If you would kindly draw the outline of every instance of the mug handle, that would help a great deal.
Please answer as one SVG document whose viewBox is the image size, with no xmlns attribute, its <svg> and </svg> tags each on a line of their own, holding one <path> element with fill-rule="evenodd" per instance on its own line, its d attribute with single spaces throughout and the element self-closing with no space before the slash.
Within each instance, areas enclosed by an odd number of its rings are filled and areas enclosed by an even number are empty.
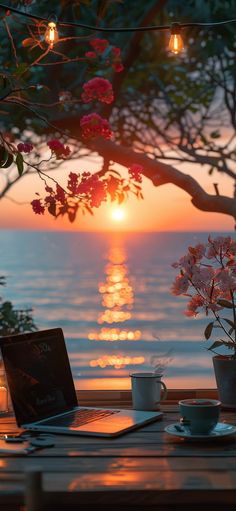
<svg viewBox="0 0 236 511">
<path fill-rule="evenodd" d="M 164 382 L 159 380 L 156 380 L 156 383 L 160 383 L 164 390 L 164 392 L 163 397 L 162 395 L 160 401 L 156 402 L 156 404 L 158 404 L 162 401 L 166 399 L 168 391 L 168 390 Z"/>
</svg>

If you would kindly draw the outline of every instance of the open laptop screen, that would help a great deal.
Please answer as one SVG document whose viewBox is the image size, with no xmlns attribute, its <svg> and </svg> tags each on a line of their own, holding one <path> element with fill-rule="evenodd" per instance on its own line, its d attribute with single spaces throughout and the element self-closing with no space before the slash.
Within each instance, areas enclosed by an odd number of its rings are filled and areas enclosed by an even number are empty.
<svg viewBox="0 0 236 511">
<path fill-rule="evenodd" d="M 52 329 L 44 331 L 2 338 L 0 344 L 7 378 L 13 406 L 15 413 L 17 422 L 19 425 L 32 422 L 67 411 L 77 405 L 77 399 L 63 334 L 62 329 Z"/>
</svg>

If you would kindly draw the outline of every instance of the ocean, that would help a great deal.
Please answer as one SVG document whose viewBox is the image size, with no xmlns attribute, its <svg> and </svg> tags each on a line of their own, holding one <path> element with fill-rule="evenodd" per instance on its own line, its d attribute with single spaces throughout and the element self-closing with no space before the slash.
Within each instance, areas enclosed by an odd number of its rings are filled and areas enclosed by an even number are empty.
<svg viewBox="0 0 236 511">
<path fill-rule="evenodd" d="M 183 313 L 187 302 L 186 298 L 171 295 L 170 288 L 176 272 L 170 264 L 184 254 L 188 246 L 206 240 L 208 233 L 195 232 L 173 233 L 101 233 L 14 231 L 1 230 L 0 235 L 0 275 L 7 276 L 7 286 L 0 289 L 2 300 L 11 300 L 16 308 L 32 307 L 35 321 L 39 329 L 59 327 L 63 329 L 73 374 L 77 387 L 83 389 L 130 389 L 130 373 L 137 371 L 151 371 L 158 367 L 163 371 L 163 378 L 168 388 L 211 388 L 215 386 L 211 352 L 207 351 L 207 344 L 203 337 L 203 331 L 210 319 L 203 316 L 188 319 Z"/>
</svg>

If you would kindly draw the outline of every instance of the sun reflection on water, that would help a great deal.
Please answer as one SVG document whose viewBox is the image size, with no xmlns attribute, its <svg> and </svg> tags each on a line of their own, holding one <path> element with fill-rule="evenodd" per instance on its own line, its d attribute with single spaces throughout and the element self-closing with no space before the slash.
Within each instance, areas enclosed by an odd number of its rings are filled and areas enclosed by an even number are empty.
<svg viewBox="0 0 236 511">
<path fill-rule="evenodd" d="M 110 366 L 115 368 L 116 369 L 120 369 L 125 367 L 128 365 L 140 365 L 144 363 L 145 359 L 143 356 L 137 357 L 126 356 L 118 355 L 113 355 L 109 356 L 105 355 L 95 359 L 91 360 L 90 363 L 90 367 L 94 367 L 92 368 L 99 367 L 104 368 Z"/>
<path fill-rule="evenodd" d="M 102 297 L 102 305 L 104 309 L 98 316 L 97 321 L 98 325 L 105 325 L 99 330 L 94 330 L 88 333 L 88 339 L 94 341 L 138 341 L 141 337 L 141 330 L 119 327 L 120 326 L 112 327 L 109 325 L 128 322 L 132 317 L 131 311 L 134 303 L 134 294 L 128 273 L 128 268 L 126 264 L 126 254 L 123 247 L 114 246 L 110 248 L 108 256 L 108 263 L 105 268 L 105 274 L 106 278 L 105 282 L 99 283 L 98 289 Z"/>
</svg>

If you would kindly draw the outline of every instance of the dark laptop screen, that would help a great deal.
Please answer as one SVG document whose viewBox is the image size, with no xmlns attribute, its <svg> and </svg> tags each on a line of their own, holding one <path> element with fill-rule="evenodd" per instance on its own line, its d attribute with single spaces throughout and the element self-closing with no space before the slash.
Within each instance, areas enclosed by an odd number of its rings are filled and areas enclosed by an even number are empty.
<svg viewBox="0 0 236 511">
<path fill-rule="evenodd" d="M 73 381 L 62 329 L 52 329 L 50 330 L 2 338 L 0 342 L 1 349 L 13 406 L 18 424 L 22 424 L 36 421 L 68 410 L 77 405 L 77 399 Z"/>
</svg>

